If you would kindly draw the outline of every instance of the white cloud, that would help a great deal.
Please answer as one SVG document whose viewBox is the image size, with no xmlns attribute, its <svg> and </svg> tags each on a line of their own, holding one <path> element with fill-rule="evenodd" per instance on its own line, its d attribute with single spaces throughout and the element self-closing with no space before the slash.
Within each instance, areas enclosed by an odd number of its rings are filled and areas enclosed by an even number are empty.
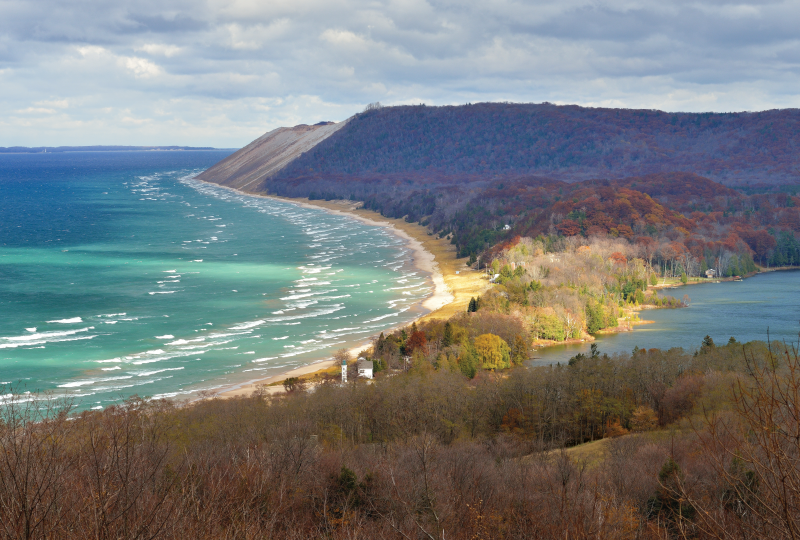
<svg viewBox="0 0 800 540">
<path fill-rule="evenodd" d="M 125 67 L 128 70 L 133 73 L 136 78 L 148 78 L 160 75 L 162 71 L 160 67 L 154 63 L 146 59 L 135 57 L 120 57 L 118 60 L 118 64 Z"/>
<path fill-rule="evenodd" d="M 756 110 L 800 105 L 800 41 L 796 29 L 800 5 L 792 0 L 764 2 L 753 0 L 493 0 L 269 0 L 122 0 L 112 3 L 95 0 L 4 0 L 0 29 L 0 146 L 19 144 L 182 144 L 235 147 L 278 125 L 344 119 L 370 102 L 447 104 L 500 100 L 690 110 Z"/>
<path fill-rule="evenodd" d="M 39 101 L 34 104 L 45 107 L 53 107 L 61 109 L 68 108 L 69 106 L 69 101 L 66 99 L 62 99 L 58 100 L 47 100 Z"/>
<path fill-rule="evenodd" d="M 158 56 L 163 56 L 168 58 L 180 54 L 185 48 L 169 44 L 157 43 L 147 43 L 134 48 L 135 51 L 140 52 L 145 52 L 151 55 Z"/>
<path fill-rule="evenodd" d="M 56 112 L 54 109 L 51 109 L 39 107 L 30 107 L 14 111 L 20 114 L 52 114 Z"/>
<path fill-rule="evenodd" d="M 362 50 L 368 45 L 368 41 L 352 32 L 345 30 L 326 29 L 320 36 L 324 41 L 334 45 L 344 46 L 357 49 Z"/>
</svg>

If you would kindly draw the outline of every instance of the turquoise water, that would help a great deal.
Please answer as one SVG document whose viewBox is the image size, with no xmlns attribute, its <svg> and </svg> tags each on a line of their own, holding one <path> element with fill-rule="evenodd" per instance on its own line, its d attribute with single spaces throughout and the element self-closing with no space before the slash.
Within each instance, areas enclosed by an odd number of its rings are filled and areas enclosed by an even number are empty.
<svg viewBox="0 0 800 540">
<path fill-rule="evenodd" d="M 225 156 L 227 152 L 139 152 L 0 156 L 0 382 L 17 393 L 45 391 L 74 398 L 81 408 L 100 408 L 130 395 L 178 398 L 248 380 L 269 376 L 331 355 L 337 349 L 362 343 L 375 333 L 416 317 L 416 304 L 431 292 L 431 280 L 408 264 L 409 252 L 402 241 L 382 227 L 368 226 L 353 219 L 274 200 L 249 197 L 193 180 L 193 176 Z"/>
<path fill-rule="evenodd" d="M 763 273 L 739 282 L 725 282 L 683 286 L 665 292 L 680 299 L 686 294 L 690 299 L 689 308 L 640 311 L 640 318 L 654 323 L 635 326 L 633 331 L 617 334 L 598 335 L 596 342 L 601 352 L 611 354 L 617 352 L 631 352 L 635 347 L 667 349 L 680 346 L 689 352 L 698 349 L 705 335 L 709 335 L 717 343 L 724 344 L 732 337 L 741 342 L 770 339 L 797 343 L 800 330 L 800 270 Z M 536 359 L 530 363 L 536 365 L 564 362 L 576 354 L 589 352 L 590 343 L 542 348 L 534 353 Z"/>
</svg>

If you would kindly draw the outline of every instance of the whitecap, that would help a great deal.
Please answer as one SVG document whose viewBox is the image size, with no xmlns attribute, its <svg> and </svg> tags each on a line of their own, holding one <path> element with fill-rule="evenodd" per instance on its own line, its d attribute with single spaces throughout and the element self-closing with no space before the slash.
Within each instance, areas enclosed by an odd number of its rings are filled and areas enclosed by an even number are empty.
<svg viewBox="0 0 800 540">
<path fill-rule="evenodd" d="M 149 295 L 162 294 L 171 294 L 177 291 L 159 291 L 157 292 L 149 292 Z"/>
<path fill-rule="evenodd" d="M 141 377 L 148 376 L 163 372 L 170 371 L 182 370 L 185 368 L 183 367 L 177 367 L 175 368 L 165 368 L 160 370 L 148 371 L 136 373 L 137 376 Z"/>
<path fill-rule="evenodd" d="M 26 331 L 31 332 L 36 332 L 37 328 L 35 327 L 29 327 L 31 328 L 26 328 Z"/>
<path fill-rule="evenodd" d="M 265 322 L 264 320 L 259 320 L 253 321 L 243 323 L 230 327 L 230 330 L 244 330 L 252 328 L 259 326 Z"/>
<path fill-rule="evenodd" d="M 194 339 L 190 340 L 180 339 L 167 343 L 166 345 L 171 346 L 186 345 L 186 344 L 202 342 L 205 341 L 205 337 L 201 337 Z"/>
<path fill-rule="evenodd" d="M 165 334 L 167 335 L 160 336 L 156 336 L 155 339 L 174 339 L 174 337 L 173 335 Z"/>
<path fill-rule="evenodd" d="M 365 321 L 366 323 L 379 321 L 387 318 L 396 316 L 400 313 L 398 312 L 394 312 L 396 313 L 392 313 L 384 315 L 371 319 L 369 319 Z"/>
<path fill-rule="evenodd" d="M 210 339 L 226 338 L 234 336 L 247 335 L 252 333 L 252 331 L 247 331 L 243 332 L 226 332 L 209 334 L 206 336 Z"/>
<path fill-rule="evenodd" d="M 87 380 L 83 381 L 75 381 L 68 383 L 58 385 L 59 388 L 70 388 L 83 386 L 93 384 L 98 381 L 94 380 Z"/>
<path fill-rule="evenodd" d="M 263 358 L 255 359 L 250 362 L 254 363 L 258 363 L 273 360 L 279 358 L 277 357 L 265 357 Z"/>
<path fill-rule="evenodd" d="M 189 391 L 181 391 L 171 392 L 153 395 L 151 399 L 154 400 L 163 399 L 167 399 L 175 397 L 179 395 L 185 395 L 190 394 L 194 392 L 194 389 Z"/>
<path fill-rule="evenodd" d="M 280 298 L 280 300 L 286 301 L 293 300 L 297 300 L 310 297 L 329 293 L 336 292 L 336 289 L 331 290 L 311 292 L 307 292 L 309 289 L 295 291 L 298 293 L 306 293 L 304 294 L 293 294 L 289 296 Z"/>
<path fill-rule="evenodd" d="M 71 341 L 81 339 L 92 339 L 97 335 L 77 337 L 70 337 L 76 334 L 87 332 L 95 327 L 92 326 L 81 329 L 70 330 L 66 331 L 57 331 L 34 333 L 18 336 L 4 337 L 0 338 L 0 349 L 32 346 L 55 342 Z"/>
<path fill-rule="evenodd" d="M 74 318 L 69 318 L 63 319 L 46 321 L 49 323 L 70 324 L 80 323 L 83 322 L 82 318 L 80 317 L 72 317 Z"/>
<path fill-rule="evenodd" d="M 284 337 L 279 337 L 271 338 L 274 340 L 283 340 L 288 338 L 291 336 L 282 336 Z"/>
</svg>

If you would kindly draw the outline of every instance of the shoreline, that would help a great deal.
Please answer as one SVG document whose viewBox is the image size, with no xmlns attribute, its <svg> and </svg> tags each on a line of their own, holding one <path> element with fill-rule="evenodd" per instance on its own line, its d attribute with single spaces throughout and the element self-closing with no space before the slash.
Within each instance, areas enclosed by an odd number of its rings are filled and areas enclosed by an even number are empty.
<svg viewBox="0 0 800 540">
<path fill-rule="evenodd" d="M 365 224 L 384 228 L 390 233 L 402 239 L 411 252 L 410 263 L 419 270 L 430 276 L 433 286 L 431 294 L 410 309 L 420 309 L 424 312 L 408 322 L 386 328 L 383 332 L 389 332 L 421 320 L 447 318 L 456 312 L 466 308 L 470 297 L 482 294 L 490 285 L 483 273 L 472 269 L 466 265 L 466 258 L 458 259 L 454 247 L 446 239 L 433 236 L 421 225 L 394 218 L 387 218 L 376 212 L 363 209 L 360 202 L 344 201 L 313 201 L 306 199 L 281 197 L 248 192 L 196 179 L 200 182 L 230 190 L 240 195 L 272 199 L 351 218 Z M 336 364 L 329 355 L 305 365 L 273 375 L 227 385 L 211 392 L 212 397 L 225 399 L 251 395 L 255 392 L 274 394 L 284 392 L 281 385 L 269 386 L 291 377 L 307 376 L 330 370 Z M 366 340 L 348 350 L 354 358 L 372 345 L 372 336 Z"/>
</svg>

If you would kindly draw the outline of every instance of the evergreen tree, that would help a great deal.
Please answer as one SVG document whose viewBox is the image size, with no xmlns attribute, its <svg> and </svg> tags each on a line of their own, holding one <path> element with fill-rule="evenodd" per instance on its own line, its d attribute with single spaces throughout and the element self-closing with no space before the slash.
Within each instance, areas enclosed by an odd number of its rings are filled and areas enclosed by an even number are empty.
<svg viewBox="0 0 800 540">
<path fill-rule="evenodd" d="M 474 378 L 477 373 L 480 366 L 480 359 L 475 348 L 469 340 L 464 340 L 461 345 L 461 354 L 457 360 L 459 368 L 463 375 L 471 379 Z"/>
<path fill-rule="evenodd" d="M 701 343 L 700 353 L 705 353 L 712 349 L 714 349 L 716 346 L 712 338 L 708 335 L 706 335 L 703 340 L 702 345 Z"/>
<path fill-rule="evenodd" d="M 442 342 L 442 347 L 445 348 L 451 346 L 453 343 L 453 337 L 452 326 L 449 321 L 445 323 L 444 332 Z"/>
<path fill-rule="evenodd" d="M 587 333 L 593 334 L 597 332 L 605 326 L 605 319 L 602 305 L 598 303 L 590 301 L 586 307 L 586 315 Z"/>
<path fill-rule="evenodd" d="M 691 521 L 694 517 L 696 512 L 693 506 L 687 502 L 681 497 L 683 475 L 679 464 L 670 456 L 658 474 L 659 486 L 656 492 L 647 502 L 647 511 L 649 519 L 657 519 L 666 521 L 674 528 L 682 528 L 685 521 Z"/>
</svg>

